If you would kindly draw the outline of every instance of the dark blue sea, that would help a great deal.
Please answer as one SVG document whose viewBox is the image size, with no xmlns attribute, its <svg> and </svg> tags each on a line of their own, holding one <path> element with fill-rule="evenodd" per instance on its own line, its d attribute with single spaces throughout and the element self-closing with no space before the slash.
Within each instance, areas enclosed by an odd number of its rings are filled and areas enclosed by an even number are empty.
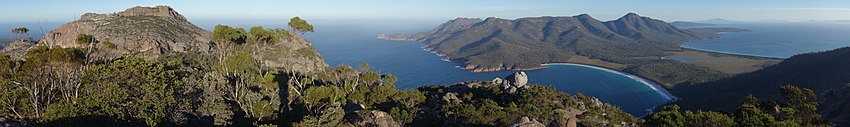
<svg viewBox="0 0 850 127">
<path fill-rule="evenodd" d="M 305 35 L 319 51 L 326 61 L 332 66 L 345 65 L 356 66 L 362 62 L 368 62 L 374 71 L 393 74 L 399 77 L 398 88 L 407 89 L 413 89 L 425 85 L 448 85 L 471 80 L 488 81 L 498 77 L 503 77 L 513 72 L 508 71 L 481 73 L 475 73 L 458 68 L 459 64 L 455 62 L 445 61 L 435 54 L 422 49 L 423 44 L 416 42 L 390 41 L 375 39 L 378 34 L 383 33 L 427 31 L 427 27 L 415 26 L 389 28 L 366 24 L 356 25 L 326 25 L 318 24 L 316 28 L 317 32 Z M 547 69 L 532 71 L 527 71 L 530 83 L 553 86 L 561 91 L 572 94 L 581 93 L 585 95 L 596 97 L 601 101 L 619 106 L 625 111 L 637 116 L 642 116 L 654 107 L 671 101 L 672 97 L 663 89 L 649 82 L 634 76 L 629 76 L 619 72 L 600 68 L 580 65 L 558 64 L 549 65 Z"/>
<path fill-rule="evenodd" d="M 850 46 L 850 22 L 805 22 L 789 23 L 751 23 L 729 24 L 721 25 L 717 27 L 730 27 L 751 30 L 751 32 L 730 32 L 719 38 L 715 39 L 698 41 L 687 43 L 682 47 L 700 50 L 743 55 L 758 56 L 778 58 L 787 58 L 794 55 L 804 53 L 829 50 L 843 47 Z"/>
</svg>

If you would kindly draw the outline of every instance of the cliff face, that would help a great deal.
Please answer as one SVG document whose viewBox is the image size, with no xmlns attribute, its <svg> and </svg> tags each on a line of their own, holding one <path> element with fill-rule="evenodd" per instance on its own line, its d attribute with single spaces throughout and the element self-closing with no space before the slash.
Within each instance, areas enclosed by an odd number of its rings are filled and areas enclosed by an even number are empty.
<svg viewBox="0 0 850 127">
<path fill-rule="evenodd" d="M 186 18 L 168 6 L 157 6 L 155 7 L 134 7 L 121 12 L 109 14 L 101 14 L 89 13 L 82 15 L 80 19 L 63 25 L 49 32 L 40 40 L 39 45 L 58 46 L 66 48 L 73 47 L 83 48 L 90 46 L 85 44 L 80 44 L 76 42 L 78 35 L 83 34 L 93 35 L 100 42 L 96 46 L 101 47 L 105 45 L 103 42 L 108 42 L 115 45 L 115 50 L 109 50 L 110 54 L 119 55 L 134 55 L 144 57 L 155 57 L 168 52 L 184 52 L 192 50 L 196 51 L 207 52 L 211 50 L 210 41 L 211 33 L 196 26 L 187 21 Z"/>
</svg>

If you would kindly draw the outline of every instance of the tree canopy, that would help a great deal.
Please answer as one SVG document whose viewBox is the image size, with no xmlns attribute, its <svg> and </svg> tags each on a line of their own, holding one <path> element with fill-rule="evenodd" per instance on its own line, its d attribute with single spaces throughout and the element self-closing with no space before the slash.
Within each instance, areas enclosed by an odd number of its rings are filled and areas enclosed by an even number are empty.
<svg viewBox="0 0 850 127">
<path fill-rule="evenodd" d="M 85 34 L 79 34 L 75 40 L 77 44 L 84 44 L 97 43 L 97 41 L 95 37 L 91 35 Z"/>
<path fill-rule="evenodd" d="M 314 32 L 314 29 L 312 25 L 308 23 L 307 22 L 307 21 L 302 19 L 299 17 L 295 17 L 291 18 L 289 23 L 288 24 L 290 28 L 294 31 L 297 31 L 303 34 L 303 33 L 308 32 Z"/>
<path fill-rule="evenodd" d="M 25 27 L 20 27 L 12 29 L 12 32 L 15 33 L 19 34 L 28 33 L 29 31 L 29 29 Z"/>
<path fill-rule="evenodd" d="M 223 25 L 218 25 L 214 27 L 213 35 L 213 39 L 214 39 L 221 42 L 218 43 L 243 43 L 247 37 L 246 31 L 244 29 L 240 28 L 234 28 L 229 26 Z"/>
<path fill-rule="evenodd" d="M 727 114 L 719 112 L 690 111 L 680 112 L 677 105 L 666 106 L 651 114 L 646 119 L 645 126 L 672 127 L 690 126 L 709 127 L 726 127 L 730 126 L 751 127 L 767 127 L 808 126 L 833 126 L 821 119 L 819 114 L 817 114 L 816 109 L 817 102 L 816 95 L 809 89 L 801 88 L 789 85 L 780 87 L 780 92 L 784 99 L 780 101 L 773 100 L 769 101 L 759 101 L 759 99 L 751 95 L 747 96 L 739 108 L 733 114 Z"/>
<path fill-rule="evenodd" d="M 15 34 L 16 34 L 17 38 L 18 39 L 22 39 L 27 38 L 29 30 L 28 28 L 24 27 L 17 27 L 19 28 L 15 28 L 10 31 Z"/>
</svg>

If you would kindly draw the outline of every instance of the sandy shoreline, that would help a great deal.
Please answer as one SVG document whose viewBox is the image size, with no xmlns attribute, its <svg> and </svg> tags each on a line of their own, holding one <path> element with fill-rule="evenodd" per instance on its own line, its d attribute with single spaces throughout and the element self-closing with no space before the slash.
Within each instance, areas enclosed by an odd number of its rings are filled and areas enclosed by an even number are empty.
<svg viewBox="0 0 850 127">
<path fill-rule="evenodd" d="M 570 63 L 548 63 L 546 64 L 541 64 L 542 66 L 559 65 L 567 65 L 578 66 L 587 67 L 612 73 L 625 76 L 642 83 L 643 84 L 649 87 L 655 91 L 659 94 L 671 101 L 675 101 L 679 98 L 677 98 L 664 88 L 659 85 L 659 84 L 641 77 L 623 72 L 618 71 L 602 67 L 595 66 L 591 65 L 580 64 Z"/>
<path fill-rule="evenodd" d="M 655 91 L 663 97 L 671 101 L 670 102 L 676 101 L 679 99 L 674 96 L 668 91 L 656 82 L 646 79 L 642 77 L 622 72 L 607 68 L 592 65 L 572 63 L 546 63 L 541 65 L 541 67 L 527 68 L 522 68 L 500 69 L 496 69 L 492 71 L 487 70 L 483 71 L 477 71 L 480 72 L 484 72 L 507 71 L 524 71 L 541 70 L 546 68 L 551 65 L 569 65 L 587 67 L 604 71 L 628 77 L 645 85 L 649 87 Z M 426 48 L 426 46 L 421 46 L 422 49 L 438 56 L 441 57 L 441 61 L 452 62 L 451 60 L 447 59 L 446 55 L 438 52 L 431 49 Z M 468 68 L 461 66 L 456 66 L 454 67 L 466 70 L 470 70 L 471 71 L 476 69 L 474 68 Z M 463 66 L 468 66 L 467 64 Z"/>
<path fill-rule="evenodd" d="M 720 51 L 705 49 L 704 49 L 693 47 L 685 46 L 684 45 L 680 46 L 680 47 L 685 49 L 698 51 L 712 53 L 723 54 L 735 56 L 746 57 L 753 57 L 771 59 L 787 59 L 786 57 L 772 56 L 758 55 L 752 54 L 736 53 Z"/>
</svg>

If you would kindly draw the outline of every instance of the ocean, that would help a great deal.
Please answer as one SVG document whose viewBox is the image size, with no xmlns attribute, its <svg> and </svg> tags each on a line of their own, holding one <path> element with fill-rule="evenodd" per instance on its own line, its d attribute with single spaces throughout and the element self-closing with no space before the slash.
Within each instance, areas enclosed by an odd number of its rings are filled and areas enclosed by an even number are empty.
<svg viewBox="0 0 850 127">
<path fill-rule="evenodd" d="M 787 58 L 797 54 L 820 51 L 824 51 L 843 47 L 850 46 L 850 22 L 790 22 L 786 23 L 748 23 L 719 25 L 713 27 L 730 27 L 751 30 L 751 32 L 730 32 L 719 38 L 715 39 L 696 41 L 687 43 L 681 47 L 699 50 L 742 55 L 757 56 L 777 58 Z"/>
<path fill-rule="evenodd" d="M 383 33 L 405 32 L 410 33 L 427 30 L 426 28 L 412 29 L 410 27 L 402 28 L 371 27 L 367 25 L 354 26 L 348 25 L 317 25 L 316 32 L 305 35 L 313 44 L 330 66 L 348 65 L 356 68 L 361 62 L 368 62 L 373 71 L 392 74 L 399 77 L 396 87 L 403 89 L 413 89 L 426 85 L 450 85 L 460 82 L 476 80 L 481 81 L 489 81 L 497 77 L 504 77 L 513 72 L 507 71 L 476 73 L 461 69 L 457 62 L 445 61 L 435 54 L 422 49 L 423 44 L 416 42 L 377 40 L 376 35 Z M 529 83 L 554 86 L 557 90 L 572 94 L 581 93 L 588 96 L 598 97 L 600 101 L 618 106 L 625 111 L 636 116 L 642 116 L 648 113 L 654 107 L 668 103 L 674 98 L 662 88 L 649 81 L 633 76 L 607 69 L 583 65 L 567 64 L 550 64 L 547 68 L 542 70 L 526 71 L 529 77 Z"/>
</svg>

